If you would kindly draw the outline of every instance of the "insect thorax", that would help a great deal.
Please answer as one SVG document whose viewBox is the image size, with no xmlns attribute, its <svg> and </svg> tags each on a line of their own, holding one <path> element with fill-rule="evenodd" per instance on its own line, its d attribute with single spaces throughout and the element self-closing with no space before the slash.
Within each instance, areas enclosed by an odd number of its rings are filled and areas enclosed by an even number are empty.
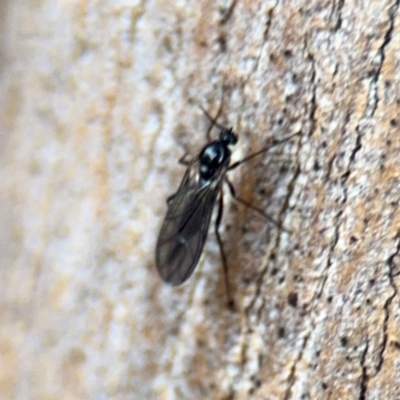
<svg viewBox="0 0 400 400">
<path fill-rule="evenodd" d="M 216 141 L 211 143 L 204 147 L 199 156 L 199 168 L 200 178 L 205 181 L 212 180 L 219 172 L 223 166 L 229 164 L 231 153 L 229 149 L 226 144 L 219 141 Z"/>
</svg>

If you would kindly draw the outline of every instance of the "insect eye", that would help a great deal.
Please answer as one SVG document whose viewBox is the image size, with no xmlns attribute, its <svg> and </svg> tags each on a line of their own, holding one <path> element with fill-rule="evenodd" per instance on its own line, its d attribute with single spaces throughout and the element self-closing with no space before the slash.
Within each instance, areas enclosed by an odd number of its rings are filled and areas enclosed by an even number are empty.
<svg viewBox="0 0 400 400">
<path fill-rule="evenodd" d="M 220 141 L 224 143 L 226 143 L 230 145 L 234 145 L 236 144 L 238 140 L 237 137 L 233 131 L 233 128 L 228 128 L 230 129 L 223 129 L 220 133 Z"/>
</svg>

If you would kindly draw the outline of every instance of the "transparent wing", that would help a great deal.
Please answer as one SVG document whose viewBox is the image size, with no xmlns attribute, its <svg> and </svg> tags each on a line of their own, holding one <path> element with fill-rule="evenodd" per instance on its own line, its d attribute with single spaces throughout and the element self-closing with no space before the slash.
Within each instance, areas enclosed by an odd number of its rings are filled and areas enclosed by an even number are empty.
<svg viewBox="0 0 400 400">
<path fill-rule="evenodd" d="M 173 285 L 179 285 L 188 279 L 194 270 L 201 255 L 207 235 L 213 208 L 221 185 L 222 180 L 219 179 L 211 184 L 200 186 L 196 179 L 197 169 L 197 163 L 193 163 L 188 169 L 176 194 L 171 197 L 168 202 L 168 210 L 156 245 L 156 266 L 159 274 L 164 281 Z"/>
</svg>

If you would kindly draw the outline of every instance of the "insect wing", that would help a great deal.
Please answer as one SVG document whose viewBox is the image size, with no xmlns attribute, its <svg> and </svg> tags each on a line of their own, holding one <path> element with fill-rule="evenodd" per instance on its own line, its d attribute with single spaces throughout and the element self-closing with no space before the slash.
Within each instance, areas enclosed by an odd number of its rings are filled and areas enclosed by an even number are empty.
<svg viewBox="0 0 400 400">
<path fill-rule="evenodd" d="M 156 251 L 156 265 L 159 274 L 164 281 L 173 285 L 179 285 L 189 278 L 196 266 L 201 255 L 207 235 L 212 212 L 221 184 L 222 180 L 201 185 L 197 179 L 198 163 L 194 162 L 188 169 L 176 194 L 171 197 L 168 202 L 168 211 L 157 242 Z"/>
</svg>

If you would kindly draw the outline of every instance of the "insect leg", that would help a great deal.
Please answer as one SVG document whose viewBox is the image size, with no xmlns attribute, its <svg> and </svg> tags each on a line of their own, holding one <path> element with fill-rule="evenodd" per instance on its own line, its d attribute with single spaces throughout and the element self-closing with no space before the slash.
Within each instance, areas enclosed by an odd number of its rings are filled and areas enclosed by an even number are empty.
<svg viewBox="0 0 400 400">
<path fill-rule="evenodd" d="M 280 140 L 276 140 L 272 141 L 269 145 L 258 151 L 248 156 L 241 160 L 236 162 L 229 166 L 228 170 L 232 170 L 236 168 L 242 164 L 259 155 L 280 144 L 282 144 L 290 140 L 294 137 L 299 135 L 301 133 L 295 133 L 285 138 Z"/>
<path fill-rule="evenodd" d="M 184 154 L 178 161 L 178 163 L 185 166 L 189 166 L 191 161 L 186 159 L 188 155 L 186 154 Z"/>
<path fill-rule="evenodd" d="M 219 229 L 223 214 L 223 201 L 222 190 L 219 196 L 218 211 L 215 223 L 215 232 L 220 250 L 221 257 L 224 271 L 224 275 L 226 291 L 228 303 L 228 307 L 231 309 L 234 309 L 234 302 L 231 296 L 229 280 L 228 274 L 228 270 L 227 261 L 223 246 L 222 240 L 220 236 Z"/>
<path fill-rule="evenodd" d="M 225 179 L 224 179 L 228 186 L 231 195 L 234 200 L 240 203 L 254 211 L 272 223 L 279 228 L 285 230 L 286 232 L 286 229 L 282 227 L 279 223 L 272 218 L 266 213 L 261 209 L 257 207 L 237 196 L 236 192 L 232 183 L 225 177 Z"/>
</svg>

